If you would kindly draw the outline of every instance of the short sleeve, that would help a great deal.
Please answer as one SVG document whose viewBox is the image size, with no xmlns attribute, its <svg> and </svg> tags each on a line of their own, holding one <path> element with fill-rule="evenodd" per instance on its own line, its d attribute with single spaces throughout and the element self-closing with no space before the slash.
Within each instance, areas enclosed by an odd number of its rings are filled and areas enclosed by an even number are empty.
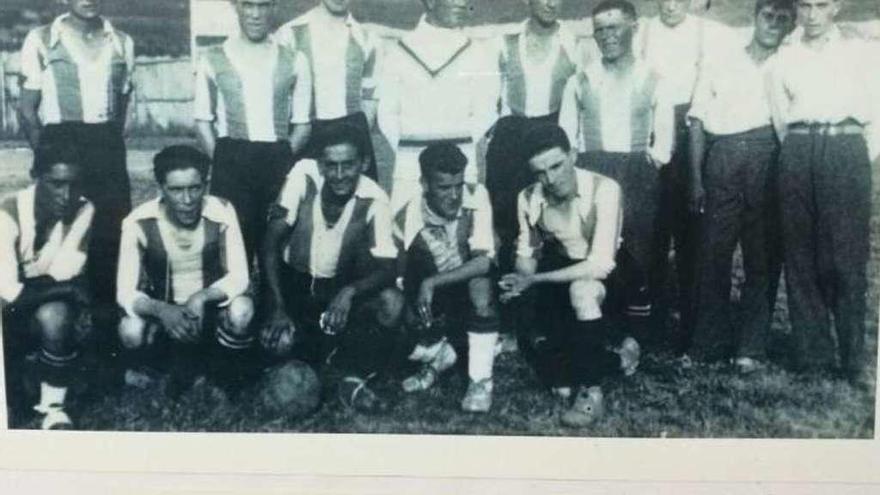
<svg viewBox="0 0 880 495">
<path fill-rule="evenodd" d="M 373 257 L 379 259 L 393 259 L 397 257 L 398 252 L 392 234 L 392 222 L 390 210 L 390 205 L 387 199 L 380 199 L 378 198 L 374 200 L 370 210 L 373 229 L 373 245 L 370 251 Z"/>
<path fill-rule="evenodd" d="M 301 164 L 294 167 L 288 175 L 277 201 L 277 206 L 283 209 L 285 213 L 284 218 L 285 222 L 291 226 L 295 223 L 297 218 L 299 205 L 305 193 L 306 174 L 302 172 L 304 166 Z"/>
<path fill-rule="evenodd" d="M 196 69 L 193 110 L 194 120 L 212 122 L 216 119 L 217 96 L 217 87 L 208 61 L 207 56 L 203 55 L 200 59 Z"/>
<path fill-rule="evenodd" d="M 27 90 L 38 91 L 42 91 L 42 80 L 43 66 L 41 59 L 42 41 L 37 30 L 32 30 L 26 37 L 23 43 L 20 55 L 21 63 L 22 88 Z"/>
<path fill-rule="evenodd" d="M 135 60 L 135 51 L 133 38 L 131 36 L 125 35 L 123 41 L 123 46 L 124 58 L 126 66 L 126 77 L 121 91 L 125 94 L 131 93 L 134 89 L 134 72 L 136 67 Z"/>
<path fill-rule="evenodd" d="M 15 223 L 6 212 L 0 211 L 0 300 L 8 304 L 16 300 L 23 289 L 23 285 L 20 281 L 18 275 L 18 258 L 15 243 L 18 236 L 18 229 Z"/>
<path fill-rule="evenodd" d="M 470 251 L 483 253 L 493 259 L 495 255 L 495 247 L 492 214 L 492 209 L 487 190 L 481 185 L 477 185 L 474 191 L 473 196 L 474 204 L 475 208 L 473 220 L 473 230 L 469 242 Z"/>
<path fill-rule="evenodd" d="M 520 191 L 517 201 L 517 215 L 519 227 L 519 233 L 516 246 L 516 254 L 518 258 L 530 259 L 534 257 L 534 252 L 539 243 L 535 230 L 529 218 L 528 205 L 527 190 Z"/>
<path fill-rule="evenodd" d="M 294 69 L 297 76 L 292 92 L 291 105 L 291 123 L 296 124 L 309 124 L 312 104 L 312 76 L 308 61 L 304 55 L 300 52 L 295 53 Z"/>
</svg>

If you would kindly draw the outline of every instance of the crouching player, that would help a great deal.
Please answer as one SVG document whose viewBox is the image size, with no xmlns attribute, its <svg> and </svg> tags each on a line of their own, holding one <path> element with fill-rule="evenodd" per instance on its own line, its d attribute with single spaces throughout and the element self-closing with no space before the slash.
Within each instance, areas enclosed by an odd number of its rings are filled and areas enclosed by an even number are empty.
<svg viewBox="0 0 880 495">
<path fill-rule="evenodd" d="M 382 412 L 388 403 L 369 387 L 370 381 L 385 369 L 393 353 L 402 306 L 402 297 L 393 286 L 396 251 L 391 234 L 391 219 L 388 196 L 376 183 L 364 175 L 369 164 L 362 130 L 349 124 L 335 123 L 316 132 L 315 142 L 320 154 L 318 160 L 302 160 L 289 173 L 277 202 L 273 207 L 262 253 L 262 272 L 265 276 L 266 311 L 269 316 L 261 335 L 262 345 L 277 355 L 293 354 L 315 366 L 325 363 L 344 373 L 337 389 L 340 401 L 348 408 L 367 413 Z"/>
<path fill-rule="evenodd" d="M 21 404 L 24 393 L 21 380 L 22 350 L 26 350 L 31 341 L 36 341 L 39 349 L 37 372 L 40 383 L 40 399 L 34 410 L 43 415 L 41 427 L 45 429 L 69 428 L 73 425 L 64 405 L 68 388 L 73 382 L 73 366 L 78 356 L 78 347 L 86 332 L 78 332 L 75 324 L 80 314 L 88 305 L 87 288 L 82 276 L 86 261 L 86 250 L 95 209 L 80 193 L 81 166 L 75 150 L 70 147 L 37 147 L 31 173 L 36 183 L 18 192 L 0 204 L 0 302 L 3 307 L 4 335 L 7 369 L 8 395 L 14 418 L 21 412 L 14 406 Z"/>
<path fill-rule="evenodd" d="M 472 184 L 465 185 L 464 174 L 468 159 L 455 144 L 441 142 L 427 147 L 419 156 L 422 194 L 415 194 L 394 217 L 395 236 L 401 252 L 405 296 L 407 304 L 406 321 L 409 336 L 417 341 L 408 359 L 423 363 L 419 372 L 403 381 L 402 386 L 406 392 L 425 390 L 433 385 L 439 373 L 451 367 L 458 360 L 455 348 L 447 338 L 456 341 L 463 326 L 467 333 L 469 387 L 461 404 L 463 411 L 486 412 L 491 408 L 493 382 L 492 373 L 495 347 L 498 337 L 499 318 L 493 297 L 493 285 L 489 276 L 495 249 L 492 225 L 492 212 L 487 191 L 482 185 Z"/>
<path fill-rule="evenodd" d="M 543 342 L 534 344 L 538 369 L 557 394 L 568 399 L 573 385 L 578 387 L 573 403 L 561 416 L 562 423 L 568 426 L 587 426 L 603 413 L 602 381 L 621 370 L 626 374 L 634 373 L 638 360 L 638 344 L 631 338 L 624 339 L 619 348 L 611 350 L 608 330 L 605 326 L 601 307 L 606 291 L 603 281 L 615 267 L 615 256 L 620 237 L 622 212 L 620 189 L 616 182 L 604 176 L 573 167 L 577 156 L 563 130 L 554 124 L 541 124 L 527 132 L 524 144 L 529 168 L 538 181 L 521 192 L 518 198 L 518 214 L 520 225 L 515 273 L 504 275 L 499 283 L 503 303 L 526 293 L 534 302 L 536 324 L 547 329 Z"/>
<path fill-rule="evenodd" d="M 138 207 L 124 220 L 117 283 L 117 301 L 126 314 L 119 326 L 120 340 L 129 353 L 127 377 L 131 378 L 137 364 L 154 344 L 168 341 L 173 384 L 184 386 L 192 384 L 191 379 L 205 372 L 228 392 L 235 393 L 240 389 L 253 364 L 249 350 L 253 341 L 249 326 L 253 313 L 253 301 L 245 295 L 249 282 L 244 245 L 235 210 L 228 201 L 206 194 L 210 158 L 187 145 L 174 145 L 164 149 L 154 157 L 154 173 L 160 192 L 158 197 Z M 206 357 L 211 357 L 209 370 Z M 183 390 L 175 387 L 172 393 Z"/>
</svg>

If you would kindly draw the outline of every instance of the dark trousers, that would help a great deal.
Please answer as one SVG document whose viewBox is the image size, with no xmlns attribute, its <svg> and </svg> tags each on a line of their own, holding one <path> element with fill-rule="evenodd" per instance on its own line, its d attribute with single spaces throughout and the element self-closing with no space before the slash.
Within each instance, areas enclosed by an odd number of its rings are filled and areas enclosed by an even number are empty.
<svg viewBox="0 0 880 495">
<path fill-rule="evenodd" d="M 786 283 L 793 334 L 796 364 L 806 368 L 826 368 L 835 366 L 834 344 L 830 331 L 829 317 L 833 314 L 837 337 L 840 361 L 845 372 L 857 372 L 861 370 L 865 344 L 866 276 L 869 248 L 872 179 L 869 157 L 862 135 L 830 135 L 815 127 L 810 134 L 789 134 L 782 145 L 779 181 Z"/>
<path fill-rule="evenodd" d="M 235 208 L 242 231 L 248 262 L 252 262 L 261 244 L 267 225 L 268 208 L 276 199 L 284 183 L 286 175 L 295 162 L 288 141 L 281 141 L 272 143 L 254 142 L 221 137 L 216 144 L 211 182 L 211 190 L 212 194 L 229 200 Z"/>
<path fill-rule="evenodd" d="M 620 358 L 609 348 L 619 340 L 604 318 L 592 321 L 578 321 L 571 303 L 569 284 L 542 284 L 534 286 L 515 303 L 520 316 L 532 330 L 533 334 L 522 350 L 527 361 L 532 365 L 541 381 L 550 387 L 587 386 L 599 385 L 619 372 Z M 538 273 L 564 268 L 578 262 L 559 254 L 555 247 L 544 246 L 538 266 Z"/>
<path fill-rule="evenodd" d="M 314 278 L 285 265 L 282 269 L 282 287 L 287 313 L 294 323 L 298 334 L 293 355 L 317 368 L 328 363 L 345 372 L 365 378 L 373 374 L 385 371 L 400 355 L 400 336 L 395 329 L 384 328 L 379 325 L 376 315 L 381 309 L 382 301 L 378 293 L 356 297 L 349 315 L 347 327 L 334 335 L 326 335 L 320 327 L 321 315 L 344 285 L 339 278 Z"/>
<path fill-rule="evenodd" d="M 680 105 L 675 107 L 675 146 L 670 163 L 660 171 L 660 204 L 656 234 L 653 279 L 652 285 L 655 289 L 654 300 L 658 306 L 673 307 L 677 305 L 680 313 L 680 324 L 674 344 L 677 352 L 684 352 L 690 345 L 693 329 L 693 315 L 695 308 L 693 293 L 695 284 L 696 268 L 696 245 L 698 241 L 698 220 L 689 213 L 687 203 L 689 183 L 689 131 L 685 120 L 690 105 Z M 674 244 L 674 261 L 676 270 L 677 298 L 670 297 L 664 290 L 667 286 L 669 267 L 669 250 Z"/>
<path fill-rule="evenodd" d="M 76 148 L 83 165 L 82 183 L 84 196 L 92 202 L 95 208 L 89 247 L 87 273 L 96 305 L 116 307 L 116 278 L 122 220 L 131 212 L 130 180 L 126 166 L 126 151 L 121 132 L 115 124 L 62 123 L 46 125 L 40 136 L 40 145 L 53 145 L 72 146 Z"/>
<path fill-rule="evenodd" d="M 697 290 L 697 306 L 691 354 L 701 359 L 714 360 L 726 358 L 733 354 L 739 357 L 766 358 L 767 341 L 781 268 L 778 213 L 775 198 L 775 180 L 778 144 L 773 130 L 770 126 L 734 135 L 710 137 L 703 175 L 703 181 L 706 194 L 705 211 L 702 219 Z M 745 278 L 740 299 L 740 318 L 734 318 L 730 302 L 732 256 L 738 242 L 742 247 Z M 739 321 L 739 329 L 734 328 L 733 321 Z"/>
<path fill-rule="evenodd" d="M 314 138 L 327 130 L 327 128 L 340 123 L 348 124 L 360 130 L 365 148 L 365 157 L 368 166 L 365 174 L 373 180 L 377 180 L 377 163 L 371 137 L 370 127 L 365 114 L 362 112 L 358 112 L 336 119 L 320 119 L 312 121 L 312 138 L 306 148 L 305 155 L 310 158 L 318 158 L 322 150 L 317 149 L 317 144 Z"/>
</svg>

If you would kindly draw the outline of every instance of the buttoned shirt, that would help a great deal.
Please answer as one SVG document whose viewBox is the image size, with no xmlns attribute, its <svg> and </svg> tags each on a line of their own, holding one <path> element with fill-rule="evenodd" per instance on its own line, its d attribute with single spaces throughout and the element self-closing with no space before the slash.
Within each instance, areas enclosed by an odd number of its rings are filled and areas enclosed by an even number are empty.
<svg viewBox="0 0 880 495">
<path fill-rule="evenodd" d="M 445 139 L 471 139 L 475 142 L 480 140 L 497 119 L 497 104 L 499 96 L 499 77 L 497 69 L 497 58 L 490 45 L 473 41 L 459 29 L 449 29 L 433 26 L 423 17 L 414 31 L 408 32 L 397 42 L 389 46 L 383 61 L 379 89 L 378 119 L 380 128 L 394 149 L 401 140 L 423 141 Z"/>
<path fill-rule="evenodd" d="M 499 49 L 499 68 L 502 78 L 502 115 L 510 114 L 529 117 L 545 116 L 559 111 L 563 90 L 568 79 L 576 71 L 576 39 L 564 26 L 558 25 L 550 41 L 551 46 L 545 59 L 540 61 L 532 60 L 527 54 L 527 44 L 530 33 L 527 20 L 517 32 L 502 36 Z"/>
<path fill-rule="evenodd" d="M 310 62 L 313 84 L 313 101 L 312 116 L 318 119 L 334 119 L 343 117 L 362 110 L 362 101 L 374 99 L 376 84 L 375 72 L 377 51 L 374 38 L 349 14 L 341 18 L 331 15 L 324 6 L 319 4 L 316 8 L 282 26 L 277 33 L 277 40 L 294 51 L 300 50 Z"/>
<path fill-rule="evenodd" d="M 415 240 L 420 237 L 431 252 L 438 270 L 442 272 L 456 268 L 468 260 L 465 253 L 461 252 L 460 246 L 466 242 L 471 257 L 482 255 L 494 258 L 495 252 L 494 233 L 492 223 L 492 210 L 488 192 L 482 184 L 464 184 L 462 204 L 454 218 L 446 218 L 432 211 L 420 189 L 394 217 L 394 236 L 402 250 L 408 250 Z"/>
<path fill-rule="evenodd" d="M 555 240 L 561 247 L 564 255 L 573 260 L 588 260 L 592 279 L 604 279 L 614 269 L 616 252 L 619 245 L 622 225 L 621 193 L 617 183 L 606 177 L 575 168 L 576 192 L 566 205 L 551 205 L 539 181 L 520 192 L 517 207 L 520 230 L 516 248 L 517 258 L 534 259 L 546 240 Z M 551 207 L 558 211 L 568 211 L 561 222 L 549 222 L 544 212 Z"/>
<path fill-rule="evenodd" d="M 329 225 L 323 214 L 321 203 L 321 192 L 325 182 L 316 160 L 301 160 L 289 173 L 277 203 L 285 213 L 285 222 L 294 229 L 289 243 L 284 252 L 284 258 L 287 263 L 318 278 L 331 278 L 336 277 L 348 230 L 356 224 L 365 225 L 366 236 L 353 238 L 356 242 L 372 244 L 365 247 L 375 259 L 394 259 L 397 255 L 391 232 L 391 218 L 388 196 L 374 181 L 363 175 L 359 178 L 354 194 L 346 203 L 340 216 L 333 225 Z"/>
<path fill-rule="evenodd" d="M 309 114 L 312 103 L 312 80 L 308 62 L 304 55 L 293 52 L 270 37 L 267 42 L 271 56 L 257 59 L 247 57 L 249 53 L 238 48 L 240 41 L 232 37 L 221 45 L 208 48 L 202 55 L 197 68 L 194 102 L 194 116 L 196 120 L 214 122 L 218 136 L 258 142 L 272 142 L 288 139 L 290 124 L 305 124 L 309 122 Z"/>
<path fill-rule="evenodd" d="M 64 23 L 70 14 L 65 14 L 56 18 L 51 24 L 33 29 L 24 40 L 21 53 L 22 88 L 41 92 L 39 112 L 40 121 L 44 124 L 67 122 L 101 123 L 124 118 L 118 101 L 132 91 L 132 73 L 134 69 L 134 45 L 131 37 L 113 27 L 109 21 L 102 19 L 102 26 L 99 32 L 103 43 L 97 57 L 93 58 L 82 50 L 77 43 L 69 41 L 76 35 Z"/>
<path fill-rule="evenodd" d="M 814 124 L 837 124 L 852 120 L 865 126 L 865 135 L 871 157 L 877 157 L 880 152 L 880 128 L 877 124 L 880 113 L 880 46 L 875 42 L 871 42 L 855 37 L 845 36 L 835 26 L 816 45 L 806 45 L 799 31 L 792 34 L 780 48 L 768 69 L 767 84 L 774 124 L 783 138 L 787 126 L 795 123 Z"/>
<path fill-rule="evenodd" d="M 81 274 L 86 264 L 86 250 L 94 213 L 94 206 L 84 198 L 79 198 L 77 207 L 70 218 L 55 221 L 53 225 L 39 225 L 35 212 L 36 206 L 36 186 L 29 186 L 4 201 L 0 207 L 0 301 L 10 303 L 15 301 L 23 289 L 26 279 L 47 276 L 59 282 L 67 281 Z M 47 232 L 43 242 L 37 244 L 37 232 Z"/>
<path fill-rule="evenodd" d="M 142 298 L 155 299 L 183 305 L 189 297 L 207 287 L 218 288 L 226 297 L 225 304 L 243 294 L 249 286 L 249 275 L 243 240 L 236 213 L 230 202 L 207 194 L 203 199 L 202 214 L 195 228 L 179 227 L 170 220 L 160 197 L 139 206 L 123 220 L 117 279 L 117 301 L 128 315 L 136 316 L 134 309 L 136 301 Z"/>
<path fill-rule="evenodd" d="M 568 81 L 564 94 L 558 123 L 566 132 L 571 142 L 582 151 L 631 152 L 646 152 L 660 163 L 669 163 L 674 141 L 674 112 L 672 100 L 668 87 L 656 72 L 637 59 L 632 67 L 622 75 L 606 70 L 601 61 L 594 61 Z"/>
<path fill-rule="evenodd" d="M 770 59 L 759 62 L 755 61 L 743 45 L 724 52 L 724 56 L 707 60 L 701 68 L 688 116 L 700 120 L 708 133 L 720 135 L 735 134 L 771 125 L 770 106 L 766 91 L 767 70 L 770 64 Z"/>
</svg>

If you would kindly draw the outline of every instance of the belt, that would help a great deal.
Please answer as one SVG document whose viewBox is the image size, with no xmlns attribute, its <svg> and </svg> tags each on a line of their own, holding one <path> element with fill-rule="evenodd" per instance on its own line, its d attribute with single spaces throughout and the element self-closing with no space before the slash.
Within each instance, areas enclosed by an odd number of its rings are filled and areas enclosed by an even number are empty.
<svg viewBox="0 0 880 495">
<path fill-rule="evenodd" d="M 792 124 L 788 126 L 788 132 L 792 134 L 813 134 L 815 133 L 827 135 L 862 135 L 864 132 L 864 125 L 851 120 L 848 120 L 841 123 L 834 124 L 828 123 L 805 123 L 801 122 Z"/>
<path fill-rule="evenodd" d="M 425 139 L 401 139 L 398 143 L 398 147 L 426 147 L 432 144 L 439 143 L 448 143 L 458 145 L 473 143 L 473 139 L 470 137 L 464 137 L 462 138 L 447 138 Z"/>
</svg>

